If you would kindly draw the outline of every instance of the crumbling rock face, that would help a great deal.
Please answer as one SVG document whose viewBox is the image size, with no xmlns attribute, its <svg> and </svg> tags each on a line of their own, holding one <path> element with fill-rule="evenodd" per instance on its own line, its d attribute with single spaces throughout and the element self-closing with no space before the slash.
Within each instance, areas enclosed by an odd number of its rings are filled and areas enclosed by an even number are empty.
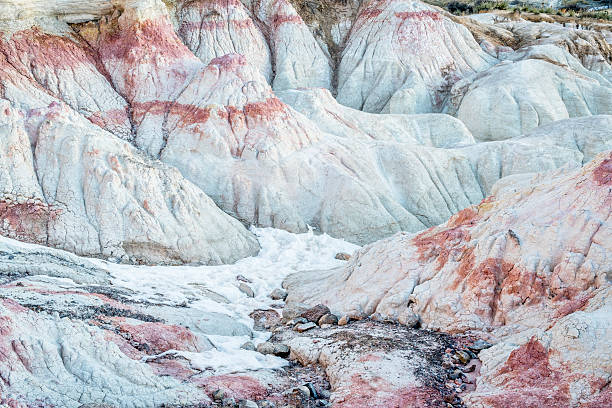
<svg viewBox="0 0 612 408">
<path fill-rule="evenodd" d="M 333 327 L 328 330 L 314 329 L 300 335 L 292 331 L 286 331 L 275 334 L 272 339 L 276 341 L 282 341 L 291 347 L 291 357 L 305 365 L 321 364 L 325 369 L 332 386 L 333 394 L 331 401 L 334 407 L 344 408 L 373 407 L 379 408 L 390 407 L 414 408 L 428 406 L 443 406 L 445 400 L 452 401 L 453 392 L 445 387 L 446 369 L 442 366 L 444 351 L 450 347 L 455 347 L 457 340 L 448 335 L 411 329 L 396 325 L 387 325 L 371 321 L 361 321 L 342 327 Z"/>
<path fill-rule="evenodd" d="M 249 14 L 249 10 L 241 2 L 233 0 L 214 2 L 185 2 L 176 13 L 179 21 L 178 34 L 183 42 L 205 65 L 214 59 L 229 54 L 239 54 L 244 55 L 251 65 L 257 67 L 262 76 L 270 83 L 272 79 L 271 53 L 266 38 Z"/>
<path fill-rule="evenodd" d="M 68 22 L 77 22 L 86 21 L 97 18 L 111 12 L 113 5 L 113 0 L 94 0 L 90 1 L 74 0 L 53 0 L 49 1 L 45 0 L 1 0 L 0 7 L 3 11 L 2 15 L 0 19 L 5 20 L 23 20 L 28 18 L 45 17 L 58 17 L 62 20 Z"/>
<path fill-rule="evenodd" d="M 536 23 L 531 23 L 523 21 L 500 23 L 500 26 L 512 32 L 519 39 L 521 46 L 538 45 L 553 45 L 568 51 L 573 56 L 587 69 L 598 73 L 612 81 L 612 44 L 605 39 L 605 34 L 599 31 L 574 27 L 570 25 L 564 26 L 544 22 Z"/>
<path fill-rule="evenodd" d="M 581 309 L 561 318 L 548 330 L 534 329 L 513 336 L 480 353 L 479 357 L 484 361 L 476 390 L 464 399 L 468 406 L 479 407 L 527 406 L 534 405 L 597 407 L 608 406 L 612 402 L 610 388 L 611 358 L 609 340 L 612 329 L 607 318 L 611 310 L 610 287 L 594 292 L 589 300 L 583 300 Z M 571 308 L 562 312 L 570 312 Z"/>
</svg>

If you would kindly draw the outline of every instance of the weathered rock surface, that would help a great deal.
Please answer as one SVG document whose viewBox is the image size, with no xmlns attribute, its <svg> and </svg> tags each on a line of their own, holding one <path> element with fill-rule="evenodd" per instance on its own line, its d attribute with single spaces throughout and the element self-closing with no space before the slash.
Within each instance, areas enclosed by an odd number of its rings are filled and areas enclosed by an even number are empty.
<svg viewBox="0 0 612 408">
<path fill-rule="evenodd" d="M 338 101 L 348 106 L 369 112 L 406 113 L 420 113 L 440 111 L 447 91 L 456 81 L 464 76 L 480 71 L 495 63 L 496 59 L 485 53 L 474 40 L 466 28 L 454 22 L 439 10 L 416 1 L 390 1 L 370 2 L 359 13 L 343 50 L 341 62 L 338 69 Z"/>
<path fill-rule="evenodd" d="M 234 277 L 237 273 L 226 266 L 140 267 L 78 257 L 67 252 L 31 244 L 26 244 L 0 237 L 0 405 L 15 407 L 35 406 L 77 408 L 88 403 L 118 407 L 185 406 L 208 406 L 214 391 L 223 389 L 227 397 L 236 399 L 285 401 L 284 391 L 305 381 L 295 370 L 288 372 L 282 368 L 287 363 L 278 357 L 240 348 L 246 341 L 262 343 L 270 334 L 251 330 L 248 314 L 253 305 L 266 306 L 255 299 L 246 299 L 226 276 Z M 262 264 L 279 268 L 292 268 L 287 253 L 303 257 L 311 251 L 335 264 L 340 264 L 332 257 L 337 251 L 349 249 L 345 243 L 334 242 L 328 237 L 297 237 L 284 233 L 287 241 L 270 239 L 277 233 L 262 239 L 270 245 L 262 251 L 281 257 L 281 262 L 266 261 L 263 255 L 247 260 L 240 273 L 255 283 L 263 284 L 262 277 L 266 277 Z M 215 279 L 223 281 L 214 288 L 227 295 L 232 303 L 220 296 L 212 297 L 198 288 Z M 285 356 L 290 352 L 286 345 L 275 344 L 272 353 Z M 146 279 L 153 273 L 158 273 L 157 278 Z M 262 302 L 272 301 L 262 295 Z M 270 286 L 279 284 L 271 279 Z"/>
<path fill-rule="evenodd" d="M 418 1 L 174 0 L 0 0 L 0 273 L 0 406 L 50 406 L 76 408 L 90 404 L 130 407 L 216 405 L 305 406 L 374 407 L 403 406 L 610 406 L 610 321 L 612 125 L 612 51 L 605 23 L 578 27 L 480 16 L 460 18 Z M 371 244 L 352 255 L 355 246 L 311 234 L 300 237 L 276 230 L 246 229 L 249 224 L 303 233 L 312 229 L 360 244 Z M 236 263 L 228 266 L 137 267 L 114 262 L 151 264 Z M 293 359 L 313 367 L 285 366 L 290 345 Z M 299 271 L 286 281 L 290 294 L 277 290 L 282 277 Z M 472 350 L 476 336 L 495 345 Z M 6 237 L 46 246 L 23 245 Z M 75 255 L 107 258 L 111 263 Z"/>
<path fill-rule="evenodd" d="M 256 253 L 258 245 L 254 236 L 235 220 L 222 213 L 207 196 L 184 179 L 177 170 L 147 157 L 130 145 L 93 125 L 64 105 L 55 102 L 47 108 L 30 112 L 28 120 L 4 100 L 2 114 L 10 137 L 1 140 L 7 154 L 3 159 L 11 161 L 1 171 L 6 175 L 0 188 L 4 193 L 1 216 L 4 224 L 2 229 L 7 236 L 61 248 L 83 255 L 111 257 L 142 263 L 173 263 L 196 262 L 213 263 L 232 262 L 242 257 Z M 16 166 L 24 167 L 15 181 L 13 174 Z M 36 144 L 32 152 L 26 129 Z"/>
<path fill-rule="evenodd" d="M 284 341 L 290 346 L 292 358 L 305 365 L 321 364 L 325 369 L 332 386 L 331 406 L 344 408 L 359 407 L 421 407 L 429 405 L 442 406 L 444 400 L 452 401 L 455 391 L 445 388 L 446 371 L 442 365 L 444 352 L 447 348 L 456 346 L 456 339 L 444 334 L 415 330 L 396 325 L 386 325 L 369 320 L 327 330 L 313 329 L 300 334 L 290 331 L 275 334 L 274 338 Z"/>
<path fill-rule="evenodd" d="M 474 206 L 461 211 L 444 224 L 416 235 L 400 234 L 362 249 L 347 266 L 339 269 L 292 276 L 284 282 L 289 291 L 287 302 L 324 303 L 334 311 L 360 317 L 377 314 L 401 321 L 406 313 L 418 314 L 423 327 L 453 332 L 477 332 L 502 342 L 484 353 L 485 381 L 479 385 L 473 400 L 476 406 L 500 406 L 514 399 L 542 404 L 548 399 L 551 383 L 567 389 L 556 396 L 559 404 L 575 405 L 580 402 L 605 401 L 609 393 L 605 386 L 609 381 L 608 348 L 596 338 L 609 336 L 610 323 L 603 318 L 610 306 L 611 234 L 611 213 L 612 152 L 601 153 L 581 170 L 502 179 L 493 189 L 493 195 Z M 578 362 L 590 353 L 597 356 L 586 365 L 570 363 L 574 358 Z M 534 367 L 524 365 L 531 353 L 538 362 Z"/>
<path fill-rule="evenodd" d="M 414 232 L 443 222 L 456 212 L 483 199 L 500 176 L 553 169 L 569 162 L 571 166 L 582 164 L 581 151 L 568 145 L 558 146 L 552 129 L 545 137 L 495 145 L 475 144 L 470 127 L 478 139 L 508 139 L 545 122 L 577 115 L 608 113 L 608 81 L 580 58 L 575 49 L 551 42 L 526 41 L 532 34 L 507 34 L 525 39 L 527 49 L 489 55 L 473 39 L 468 29 L 445 13 L 418 2 L 397 0 L 365 5 L 355 12 L 356 5 L 324 5 L 331 14 L 287 2 L 162 2 L 158 0 L 116 1 L 111 9 L 102 7 L 95 21 L 71 27 L 62 18 L 54 19 L 61 2 L 30 9 L 45 18 L 2 23 L 8 34 L 3 38 L 0 68 L 4 97 L 27 116 L 61 100 L 92 123 L 131 143 L 147 155 L 177 168 L 186 179 L 212 198 L 222 210 L 245 223 L 303 232 L 309 227 L 364 245 L 402 230 Z M 570 114 L 565 104 L 568 93 L 534 78 L 537 89 L 560 93 L 561 103 L 547 96 L 543 109 L 551 115 L 528 119 L 528 112 L 491 114 L 486 109 L 505 109 L 504 104 L 488 105 L 462 85 L 490 80 L 493 85 L 476 87 L 475 92 L 497 89 L 498 81 L 504 81 L 508 65 L 497 64 L 502 57 L 516 61 L 508 66 L 543 64 L 576 85 L 580 100 Z M 189 243 L 168 243 L 156 236 L 166 262 L 230 262 L 255 251 L 244 230 L 232 257 L 220 253 L 194 256 Z M 91 230 L 83 248 L 48 242 L 79 253 L 124 256 L 133 262 L 145 257 L 153 263 L 152 251 L 135 242 L 135 255 L 114 243 L 124 238 L 104 237 L 96 247 Z M 10 235 L 35 242 L 44 242 L 44 225 L 28 216 L 26 233 Z M 340 105 L 337 100 L 365 111 L 410 112 L 457 111 L 459 120 L 443 114 L 399 115 L 375 115 Z M 596 36 L 588 38 L 589 48 L 605 60 L 607 53 Z M 30 199 L 41 198 L 35 182 L 20 180 Z M 523 81 L 513 81 L 512 92 L 529 99 Z M 608 147 L 609 137 L 602 136 L 589 154 L 594 154 Z M 133 228 L 148 228 L 148 216 L 140 215 Z M 568 45 L 580 35 L 564 34 Z M 186 218 L 177 220 L 176 227 L 190 225 Z M 600 123 L 594 123 L 588 131 L 601 132 Z M 52 213 L 53 208 L 38 208 L 34 211 Z M 553 59 L 554 64 L 542 60 L 541 54 Z M 208 242 L 216 239 L 213 227 Z M 425 35 L 433 29 L 439 36 Z"/>
<path fill-rule="evenodd" d="M 502 63 L 474 77 L 456 84 L 453 90 L 453 98 L 461 98 L 456 117 L 462 120 L 478 140 L 498 140 L 521 135 L 541 125 L 564 119 L 591 115 L 612 114 L 612 84 L 602 78 L 601 82 L 591 78 L 587 78 L 562 66 L 538 59 L 527 59 L 514 62 Z M 455 95 L 461 92 L 464 96 Z"/>
</svg>

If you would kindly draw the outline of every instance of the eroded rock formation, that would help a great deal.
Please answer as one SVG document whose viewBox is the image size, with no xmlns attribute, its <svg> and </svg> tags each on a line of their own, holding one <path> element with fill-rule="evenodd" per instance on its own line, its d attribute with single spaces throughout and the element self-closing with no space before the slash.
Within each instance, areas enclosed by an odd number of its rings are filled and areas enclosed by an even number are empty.
<svg viewBox="0 0 612 408">
<path fill-rule="evenodd" d="M 609 313 L 612 230 L 610 223 L 612 211 L 612 152 L 599 155 L 581 170 L 546 173 L 534 176 L 516 176 L 500 180 L 493 189 L 493 194 L 479 204 L 460 211 L 445 224 L 414 235 L 403 233 L 363 248 L 346 267 L 335 270 L 294 275 L 284 282 L 289 292 L 288 302 L 324 303 L 335 313 L 361 319 L 374 314 L 404 323 L 417 319 L 423 327 L 457 333 L 478 333 L 500 342 L 484 354 L 484 381 L 479 384 L 472 399 L 475 406 L 503 406 L 514 398 L 545 402 L 549 383 L 564 389 L 555 396 L 560 404 L 570 405 L 609 399 L 609 347 L 601 347 L 600 336 L 609 337 L 612 328 L 604 316 Z M 577 363 L 587 354 L 597 356 L 586 364 Z"/>
<path fill-rule="evenodd" d="M 0 405 L 13 407 L 50 406 L 76 408 L 91 402 L 120 407 L 233 405 L 232 399 L 249 399 L 264 404 L 331 404 L 339 408 L 444 405 L 480 407 L 539 406 L 610 406 L 610 282 L 612 267 L 612 68 L 609 23 L 589 23 L 578 27 L 489 13 L 459 18 L 421 1 L 177 0 L 0 0 L 0 335 Z M 326 319 L 284 318 L 296 310 L 323 303 Z M 365 247 L 350 255 L 355 245 L 308 233 L 312 229 Z M 319 368 L 282 368 L 289 353 L 292 359 Z M 327 378 L 309 387 L 295 383 L 320 376 L 324 368 Z M 278 285 L 289 273 L 287 307 Z M 469 353 L 478 338 L 494 343 Z"/>
</svg>

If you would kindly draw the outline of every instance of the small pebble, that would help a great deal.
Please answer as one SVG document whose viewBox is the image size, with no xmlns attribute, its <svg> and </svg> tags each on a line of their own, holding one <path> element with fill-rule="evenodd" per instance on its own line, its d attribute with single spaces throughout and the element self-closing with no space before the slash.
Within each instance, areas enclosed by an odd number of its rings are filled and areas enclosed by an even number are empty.
<svg viewBox="0 0 612 408">
<path fill-rule="evenodd" d="M 468 346 L 468 348 L 475 353 L 477 353 L 482 350 L 487 349 L 493 346 L 492 344 L 484 340 L 480 339 L 473 343 L 469 348 Z"/>
<path fill-rule="evenodd" d="M 316 327 L 317 326 L 315 323 L 309 322 L 308 323 L 304 323 L 296 325 L 294 328 L 296 331 L 301 333 Z"/>
<path fill-rule="evenodd" d="M 345 315 L 339 319 L 338 324 L 339 326 L 343 326 L 347 325 L 350 320 L 350 318 L 349 317 Z"/>
<path fill-rule="evenodd" d="M 255 295 L 253 290 L 247 285 L 243 282 L 241 282 L 238 287 L 240 291 L 244 293 L 247 297 L 254 298 Z"/>
<path fill-rule="evenodd" d="M 240 400 L 239 403 L 238 407 L 241 408 L 259 408 L 257 404 L 255 402 L 248 400 Z"/>
<path fill-rule="evenodd" d="M 276 289 L 275 289 L 270 293 L 269 297 L 274 300 L 283 300 L 283 301 L 287 298 L 288 294 L 284 289 L 278 288 Z"/>
<path fill-rule="evenodd" d="M 305 386 L 309 389 L 310 393 L 311 396 L 315 399 L 319 399 L 319 396 L 313 384 L 311 383 L 307 383 L 303 385 Z"/>
<path fill-rule="evenodd" d="M 335 255 L 335 259 L 339 260 L 346 261 L 350 260 L 351 256 L 352 255 L 348 255 L 350 254 L 340 252 Z"/>
<path fill-rule="evenodd" d="M 316 323 L 325 315 L 330 313 L 330 309 L 326 306 L 322 304 L 317 305 L 308 309 L 302 313 L 301 313 L 300 317 L 304 318 L 311 322 Z"/>
<path fill-rule="evenodd" d="M 304 386 L 299 386 L 294 388 L 294 392 L 296 392 L 300 394 L 303 398 L 307 399 L 311 397 L 310 391 L 308 387 Z"/>
<path fill-rule="evenodd" d="M 275 349 L 273 344 L 269 342 L 264 342 L 257 345 L 256 350 L 260 353 L 265 355 L 269 355 L 274 354 Z"/>
<path fill-rule="evenodd" d="M 248 341 L 240 346 L 241 349 L 252 351 L 255 351 L 256 349 L 255 345 L 252 342 Z"/>
<path fill-rule="evenodd" d="M 456 369 L 449 373 L 448 378 L 452 380 L 454 380 L 461 377 L 462 373 L 462 371 L 458 369 Z"/>
<path fill-rule="evenodd" d="M 226 397 L 226 393 L 225 391 L 221 389 L 217 389 L 217 390 L 213 392 L 212 396 L 214 401 L 221 401 Z"/>
<path fill-rule="evenodd" d="M 224 398 L 222 401 L 222 407 L 225 408 L 233 408 L 236 406 L 236 402 L 234 398 L 232 397 L 228 397 L 230 398 Z"/>
<path fill-rule="evenodd" d="M 319 320 L 318 323 L 320 326 L 327 325 L 333 325 L 338 323 L 338 317 L 330 313 L 323 315 Z"/>
<path fill-rule="evenodd" d="M 455 355 L 459 361 L 463 364 L 466 364 L 472 359 L 469 353 L 463 350 L 460 350 L 456 352 Z"/>
</svg>

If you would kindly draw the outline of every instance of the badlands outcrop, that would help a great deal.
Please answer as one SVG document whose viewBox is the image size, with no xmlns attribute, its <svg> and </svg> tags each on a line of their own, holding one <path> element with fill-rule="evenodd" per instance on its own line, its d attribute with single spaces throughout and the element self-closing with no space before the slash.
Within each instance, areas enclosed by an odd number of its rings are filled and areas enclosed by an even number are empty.
<svg viewBox="0 0 612 408">
<path fill-rule="evenodd" d="M 454 333 L 477 333 L 499 343 L 483 354 L 483 378 L 472 397 L 475 406 L 504 406 L 516 399 L 544 404 L 552 383 L 559 389 L 555 394 L 556 404 L 572 406 L 595 399 L 609 401 L 610 347 L 606 343 L 612 330 L 609 320 L 612 230 L 612 194 L 612 152 L 599 155 L 581 170 L 509 177 L 497 183 L 493 189 L 494 194 L 475 206 L 469 207 L 454 215 L 447 223 L 415 235 L 403 233 L 362 248 L 344 268 L 323 272 L 318 271 L 293 275 L 284 282 L 289 292 L 288 303 L 326 304 L 334 313 L 359 319 L 374 315 L 412 325 L 418 322 L 422 327 Z M 588 362 L 579 363 L 588 354 Z"/>
<path fill-rule="evenodd" d="M 0 407 L 69 407 L 107 404 L 113 407 L 287 406 L 382 407 L 604 407 L 612 405 L 610 386 L 612 243 L 612 29 L 609 23 L 587 21 L 580 25 L 503 18 L 492 14 L 458 17 L 418 0 L 258 0 L 0 0 Z M 308 307 L 327 313 L 309 321 Z"/>
<path fill-rule="evenodd" d="M 270 3 L 210 2 L 168 2 L 150 0 L 115 2 L 101 18 L 70 26 L 70 13 L 56 13 L 57 3 L 29 7 L 19 20 L 3 20 L 2 96 L 25 115 L 56 103 L 67 105 L 86 120 L 135 146 L 140 152 L 175 168 L 225 212 L 247 225 L 269 226 L 303 233 L 309 227 L 362 245 L 403 230 L 413 232 L 441 223 L 460 210 L 485 198 L 496 179 L 519 172 L 535 172 L 582 164 L 581 152 L 569 146 L 558 147 L 552 131 L 543 153 L 542 140 L 512 139 L 547 123 L 577 116 L 609 114 L 611 85 L 602 74 L 605 62 L 585 67 L 563 47 L 545 44 L 550 61 L 524 49 L 493 55 L 450 15 L 419 2 L 401 1 L 373 3 L 348 14 L 346 7 L 331 8 L 336 18 L 323 18 L 321 12 L 300 16 L 291 3 L 280 1 Z M 188 243 L 163 244 L 166 262 L 228 262 L 254 252 L 247 233 L 242 230 L 241 249 L 202 234 L 200 242 L 214 241 L 236 256 L 193 256 Z M 510 92 L 522 101 L 497 104 L 497 81 L 505 81 Z M 50 245 L 88 255 L 96 254 L 93 247 L 81 249 L 61 240 L 50 240 Z M 522 72 L 533 76 L 549 70 L 560 75 L 544 75 L 551 83 L 539 80 L 505 80 Z M 594 40 L 601 59 L 609 55 L 609 45 Z M 481 162 L 495 150 L 496 166 Z M 97 255 L 108 256 L 111 251 L 103 241 Z M 135 254 L 132 261 L 159 261 Z M 485 140 L 505 140 L 503 144 L 474 143 Z M 122 246 L 123 237 L 112 237 L 115 246 Z M 567 44 L 574 37 L 558 34 Z M 457 118 L 433 112 L 452 112 Z M 604 151 L 607 141 L 593 150 Z M 36 134 L 29 136 L 35 149 Z M 392 113 L 377 116 L 369 112 Z"/>
</svg>

